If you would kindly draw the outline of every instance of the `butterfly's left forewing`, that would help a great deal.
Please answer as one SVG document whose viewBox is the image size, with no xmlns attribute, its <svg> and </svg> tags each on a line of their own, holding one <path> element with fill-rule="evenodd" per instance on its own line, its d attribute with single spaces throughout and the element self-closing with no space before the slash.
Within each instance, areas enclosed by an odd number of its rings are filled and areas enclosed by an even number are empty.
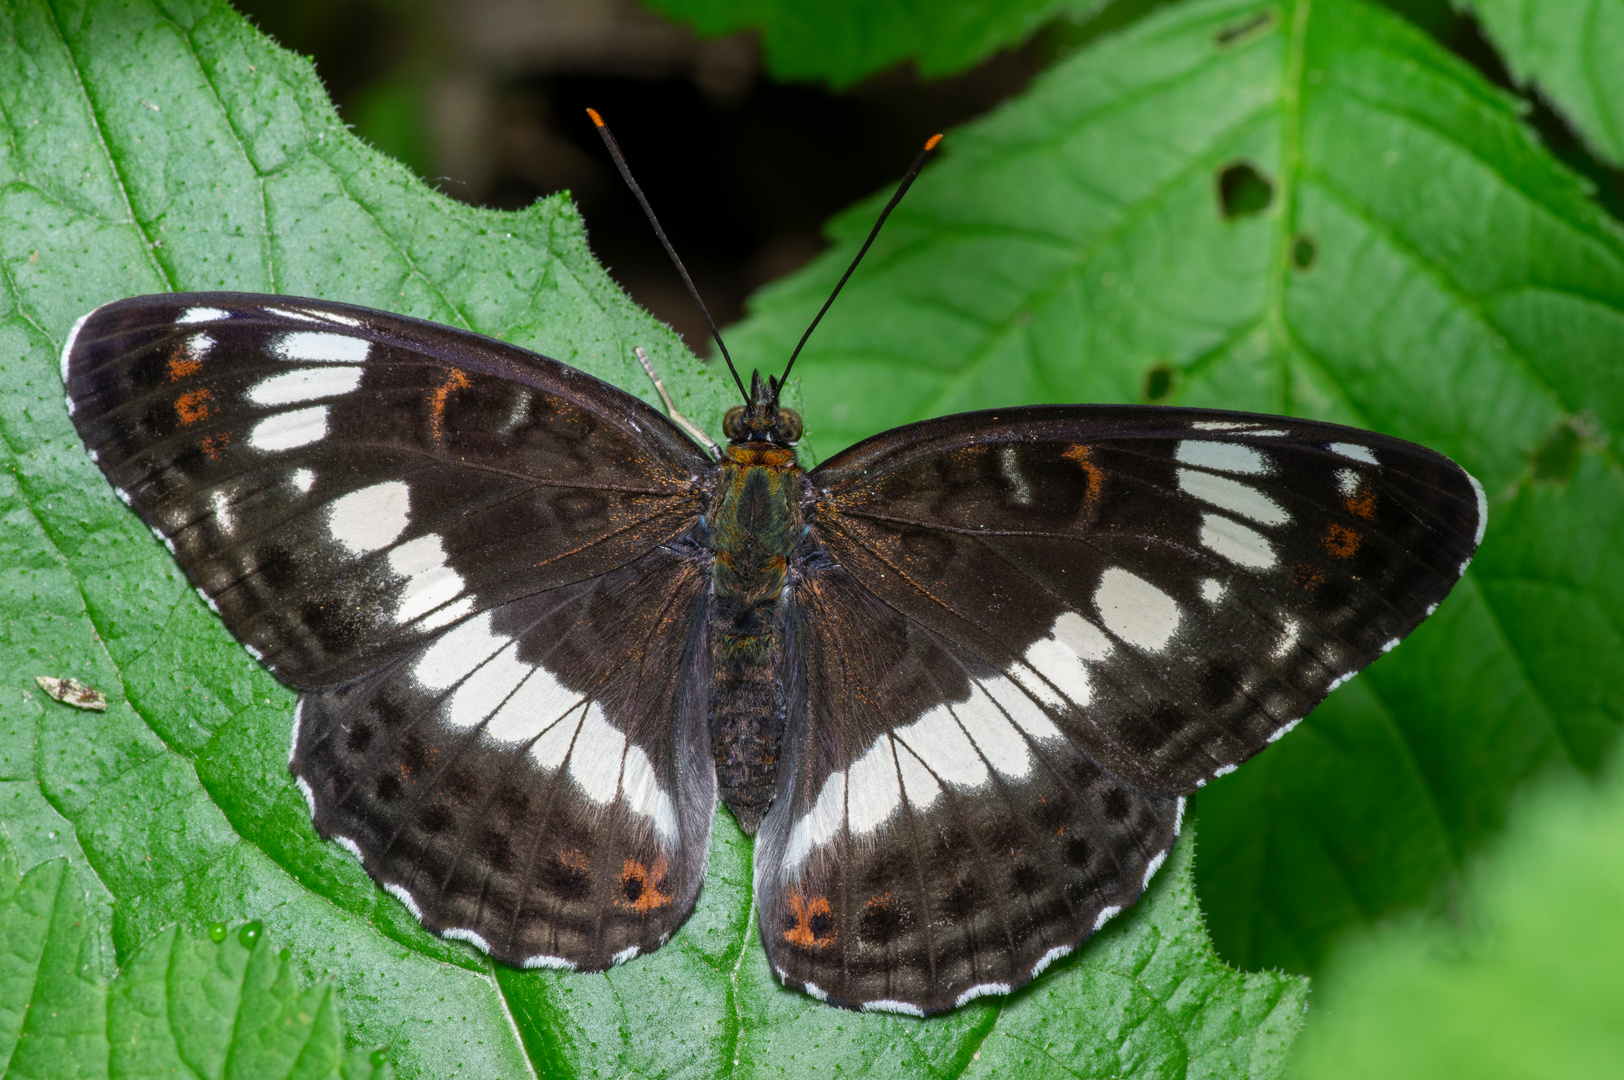
<svg viewBox="0 0 1624 1080">
<path fill-rule="evenodd" d="M 431 929 L 467 940 L 514 964 L 603 968 L 658 945 L 691 911 L 703 874 L 716 791 L 705 726 L 709 656 L 705 643 L 706 556 L 692 540 L 715 466 L 666 419 L 626 393 L 562 364 L 489 338 L 379 311 L 292 297 L 210 293 L 140 297 L 109 304 L 81 320 L 63 351 L 63 372 L 74 424 L 108 479 L 172 551 L 192 582 L 251 652 L 302 694 L 290 764 L 321 832 L 346 846 Z"/>
</svg>

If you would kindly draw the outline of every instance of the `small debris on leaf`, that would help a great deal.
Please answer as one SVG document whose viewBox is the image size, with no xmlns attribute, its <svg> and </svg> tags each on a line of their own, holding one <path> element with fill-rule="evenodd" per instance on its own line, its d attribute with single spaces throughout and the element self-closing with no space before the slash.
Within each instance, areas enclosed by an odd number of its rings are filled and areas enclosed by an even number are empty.
<svg viewBox="0 0 1624 1080">
<path fill-rule="evenodd" d="M 50 697 L 76 708 L 93 711 L 106 711 L 107 701 L 105 694 L 73 678 L 60 679 L 48 676 L 37 676 L 35 681 Z"/>
</svg>

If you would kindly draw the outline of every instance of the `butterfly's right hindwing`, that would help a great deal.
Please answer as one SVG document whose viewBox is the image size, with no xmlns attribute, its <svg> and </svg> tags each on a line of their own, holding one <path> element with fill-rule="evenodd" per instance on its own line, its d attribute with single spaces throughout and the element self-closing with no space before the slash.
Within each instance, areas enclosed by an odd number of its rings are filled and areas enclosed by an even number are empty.
<svg viewBox="0 0 1624 1080">
<path fill-rule="evenodd" d="M 492 339 L 386 313 L 305 299 L 224 293 L 142 297 L 107 305 L 83 319 L 64 350 L 64 376 L 74 423 L 108 479 L 158 534 L 231 629 L 281 680 L 301 689 L 332 685 L 365 675 L 469 614 L 614 569 L 688 529 L 701 510 L 712 465 L 666 418 L 614 387 L 556 362 Z"/>
</svg>

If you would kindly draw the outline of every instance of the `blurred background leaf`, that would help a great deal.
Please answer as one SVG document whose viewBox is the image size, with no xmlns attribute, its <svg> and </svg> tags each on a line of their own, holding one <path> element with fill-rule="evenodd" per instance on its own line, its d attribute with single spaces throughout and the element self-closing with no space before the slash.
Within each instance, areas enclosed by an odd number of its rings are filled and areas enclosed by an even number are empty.
<svg viewBox="0 0 1624 1080">
<path fill-rule="evenodd" d="M 1618 918 L 1624 882 L 1624 772 L 1615 767 L 1595 786 L 1565 778 L 1539 786 L 1516 806 L 1504 834 L 1466 876 L 1454 920 L 1405 921 L 1347 943 L 1316 985 L 1316 1013 L 1303 1037 L 1292 1074 L 1305 1080 L 1398 1080 L 1460 1076 L 1488 1080 L 1530 1077 L 1597 1078 L 1616 1076 L 1624 1056 L 1624 923 Z"/>
<path fill-rule="evenodd" d="M 1536 88 L 1600 156 L 1615 166 L 1624 165 L 1624 17 L 1624 0 L 1576 0 L 1564 4 L 1535 0 L 1460 0 L 1461 6 L 1476 16 L 1519 84 Z"/>
</svg>

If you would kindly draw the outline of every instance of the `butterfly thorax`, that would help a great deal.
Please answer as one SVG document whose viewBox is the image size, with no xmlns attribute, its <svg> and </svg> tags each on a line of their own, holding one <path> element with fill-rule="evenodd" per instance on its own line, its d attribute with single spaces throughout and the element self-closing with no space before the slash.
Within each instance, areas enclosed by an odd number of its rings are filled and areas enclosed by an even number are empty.
<svg viewBox="0 0 1624 1080">
<path fill-rule="evenodd" d="M 792 449 L 759 442 L 730 445 L 721 464 L 721 478 L 706 516 L 710 546 L 715 555 L 711 644 L 714 676 L 710 726 L 720 794 L 747 833 L 753 833 L 771 804 L 786 710 L 778 677 L 782 638 L 780 609 L 790 554 L 802 540 L 806 528 L 801 509 L 804 475 Z"/>
</svg>

